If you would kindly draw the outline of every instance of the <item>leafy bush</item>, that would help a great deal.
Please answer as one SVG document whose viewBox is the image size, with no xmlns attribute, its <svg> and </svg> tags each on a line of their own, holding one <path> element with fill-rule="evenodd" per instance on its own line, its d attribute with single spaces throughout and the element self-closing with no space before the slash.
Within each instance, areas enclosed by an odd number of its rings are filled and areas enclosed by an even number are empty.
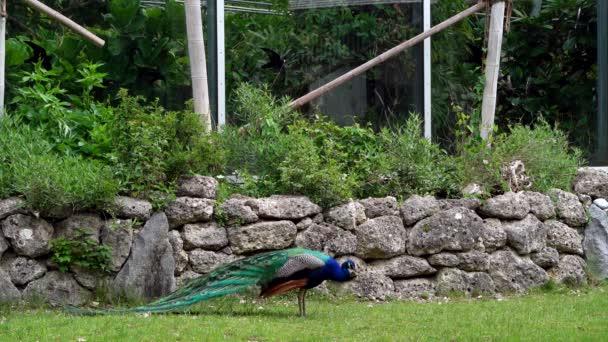
<svg viewBox="0 0 608 342">
<path fill-rule="evenodd" d="M 166 111 L 155 102 L 151 104 L 144 104 L 143 97 L 129 97 L 126 90 L 121 90 L 118 96 L 120 103 L 114 110 L 114 118 L 109 124 L 108 132 L 112 147 L 112 152 L 109 158 L 121 183 L 121 189 L 136 197 L 151 198 L 156 190 L 171 191 L 170 185 L 181 175 L 194 171 L 207 174 L 218 168 L 222 159 L 221 151 L 215 148 L 211 139 L 212 135 L 205 133 L 200 119 L 193 112 L 174 112 Z"/>
<path fill-rule="evenodd" d="M 370 127 L 357 125 L 342 127 L 320 116 L 305 119 L 299 118 L 285 106 L 286 100 L 279 100 L 267 94 L 265 90 L 244 85 L 235 92 L 239 118 L 249 123 L 240 128 L 227 127 L 220 136 L 220 145 L 226 148 L 225 153 L 227 157 L 226 172 L 238 174 L 246 179 L 244 187 L 228 189 L 245 193 L 252 196 L 266 195 L 279 192 L 286 193 L 303 194 L 324 205 L 332 205 L 352 197 L 380 196 L 393 195 L 401 198 L 413 193 L 433 194 L 450 196 L 456 193 L 452 173 L 454 169 L 445 152 L 422 137 L 421 120 L 413 114 L 404 126 L 393 131 L 386 129 L 377 134 Z M 250 175 L 258 176 L 255 182 Z"/>
<path fill-rule="evenodd" d="M 60 238 L 51 240 L 51 244 L 52 260 L 58 264 L 59 270 L 64 272 L 68 271 L 69 267 L 73 265 L 85 268 L 85 269 L 107 271 L 111 261 L 111 247 L 99 244 L 94 240 L 89 237 L 90 233 L 83 229 L 76 229 L 76 236 L 72 239 Z"/>
<path fill-rule="evenodd" d="M 446 196 L 450 197 L 458 194 L 456 169 L 445 151 L 436 144 L 430 142 L 422 136 L 422 121 L 418 115 L 411 114 L 403 126 L 391 130 L 383 129 L 379 136 L 382 153 L 377 157 L 381 172 L 375 172 L 369 176 L 372 176 L 367 185 L 371 190 L 376 186 L 377 190 L 371 192 L 381 196 L 391 195 L 399 197 L 403 197 L 413 194 Z"/>
<path fill-rule="evenodd" d="M 110 168 L 98 162 L 84 159 L 73 156 L 60 156 L 52 151 L 52 145 L 44 140 L 43 134 L 8 118 L 2 118 L 0 122 L 0 194 L 4 197 L 14 193 L 23 195 L 30 207 L 44 212 L 59 207 L 69 207 L 75 210 L 103 207 L 112 200 L 118 191 L 118 184 L 113 178 L 113 174 Z"/>
<path fill-rule="evenodd" d="M 306 195 L 313 201 L 324 207 L 329 207 L 353 196 L 354 190 L 357 185 L 354 174 L 345 173 L 343 166 L 337 158 L 327 157 L 323 158 L 311 140 L 300 135 L 299 139 L 294 139 L 290 149 L 278 167 L 280 174 L 278 189 L 280 193 Z"/>
<path fill-rule="evenodd" d="M 552 128 L 547 122 L 540 120 L 534 127 L 526 126 L 520 124 L 510 127 L 509 132 L 496 135 L 491 143 L 492 149 L 487 146 L 488 142 L 475 138 L 466 142 L 458 159 L 458 164 L 464 185 L 470 183 L 476 183 L 482 185 L 489 194 L 509 190 L 509 186 L 501 174 L 501 169 L 515 160 L 520 160 L 525 164 L 526 174 L 532 182 L 531 190 L 545 192 L 552 188 L 557 188 L 569 191 L 574 177 L 578 169 L 583 163 L 582 153 L 578 149 L 569 147 L 567 136 L 557 128 Z"/>
</svg>

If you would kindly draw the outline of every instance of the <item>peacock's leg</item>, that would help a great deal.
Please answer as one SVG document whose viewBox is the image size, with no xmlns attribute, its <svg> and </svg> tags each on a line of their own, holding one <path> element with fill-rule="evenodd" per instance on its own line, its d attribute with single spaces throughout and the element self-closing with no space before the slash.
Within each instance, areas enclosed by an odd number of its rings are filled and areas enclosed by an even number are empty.
<svg viewBox="0 0 608 342">
<path fill-rule="evenodd" d="M 305 297 L 307 290 L 308 289 L 302 288 L 301 288 L 298 294 L 298 298 L 299 310 L 300 316 L 304 317 L 306 315 L 305 302 Z"/>
</svg>

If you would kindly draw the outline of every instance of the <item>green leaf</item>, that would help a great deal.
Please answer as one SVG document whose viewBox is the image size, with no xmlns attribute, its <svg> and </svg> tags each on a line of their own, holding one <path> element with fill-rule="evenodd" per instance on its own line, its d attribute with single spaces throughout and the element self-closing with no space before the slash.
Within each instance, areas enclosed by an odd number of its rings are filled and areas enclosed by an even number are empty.
<svg viewBox="0 0 608 342">
<path fill-rule="evenodd" d="M 110 0 L 108 6 L 114 22 L 117 26 L 121 27 L 125 27 L 129 25 L 136 16 L 139 10 L 140 4 L 140 0 Z"/>
<path fill-rule="evenodd" d="M 16 38 L 10 38 L 6 40 L 6 67 L 20 65 L 24 63 L 24 61 L 32 57 L 33 52 L 31 47 L 21 40 Z"/>
</svg>

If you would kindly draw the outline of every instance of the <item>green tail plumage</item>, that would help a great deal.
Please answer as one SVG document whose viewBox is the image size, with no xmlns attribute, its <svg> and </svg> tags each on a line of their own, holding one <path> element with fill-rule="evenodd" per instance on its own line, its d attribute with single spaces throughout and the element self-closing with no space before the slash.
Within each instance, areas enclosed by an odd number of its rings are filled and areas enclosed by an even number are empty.
<svg viewBox="0 0 608 342">
<path fill-rule="evenodd" d="M 191 280 L 183 287 L 174 292 L 147 305 L 125 309 L 105 310 L 83 309 L 72 307 L 65 308 L 69 313 L 80 315 L 94 315 L 155 312 L 165 312 L 188 306 L 205 300 L 239 292 L 256 285 L 261 286 L 270 282 L 277 270 L 283 266 L 291 256 L 311 251 L 301 249 L 292 249 L 288 250 L 267 252 L 232 262 L 217 268 L 208 274 Z"/>
</svg>

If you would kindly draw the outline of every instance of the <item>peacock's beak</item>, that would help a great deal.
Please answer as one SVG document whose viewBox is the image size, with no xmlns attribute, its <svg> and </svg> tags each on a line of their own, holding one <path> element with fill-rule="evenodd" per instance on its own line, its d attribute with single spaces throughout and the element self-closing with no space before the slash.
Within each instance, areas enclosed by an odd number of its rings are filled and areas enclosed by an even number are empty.
<svg viewBox="0 0 608 342">
<path fill-rule="evenodd" d="M 357 276 L 357 270 L 355 269 L 350 269 L 349 271 L 349 275 L 350 279 L 356 278 Z"/>
</svg>

